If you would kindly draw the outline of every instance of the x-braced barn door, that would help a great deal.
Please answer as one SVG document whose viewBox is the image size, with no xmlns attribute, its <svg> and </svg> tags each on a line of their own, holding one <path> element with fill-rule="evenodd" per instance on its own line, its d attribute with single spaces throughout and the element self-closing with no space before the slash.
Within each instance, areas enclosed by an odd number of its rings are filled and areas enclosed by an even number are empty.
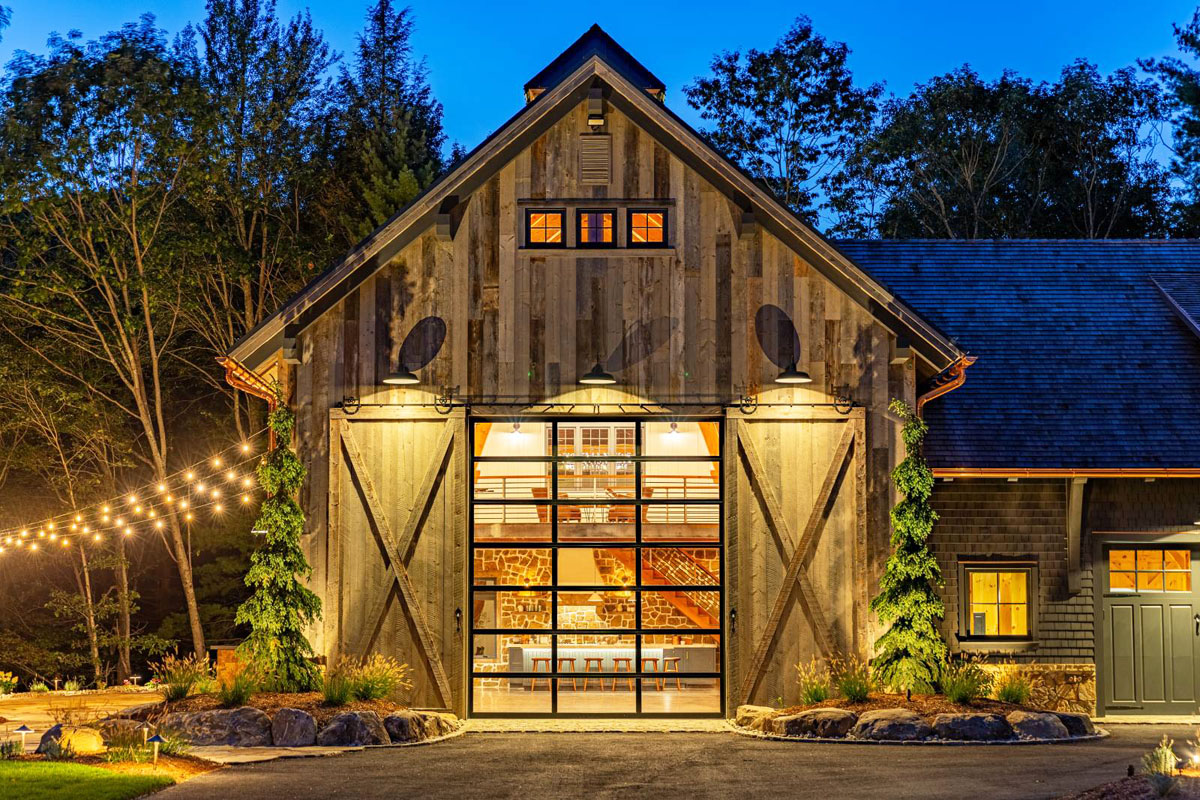
<svg viewBox="0 0 1200 800">
<path fill-rule="evenodd" d="M 465 711 L 463 610 L 465 601 L 465 417 L 459 410 L 442 415 L 434 409 L 362 409 L 352 414 L 339 409 L 331 411 L 330 446 L 330 561 L 325 614 L 326 634 L 331 658 L 359 658 L 376 653 L 395 658 L 413 667 L 413 706 Z"/>
<path fill-rule="evenodd" d="M 728 708 L 744 703 L 793 702 L 796 698 L 796 665 L 816 657 L 827 658 L 840 653 L 865 655 L 867 612 L 867 532 L 865 410 L 856 407 L 847 414 L 819 407 L 786 411 L 762 407 L 751 414 L 731 410 L 726 421 L 726 540 L 728 573 L 727 596 L 731 611 L 728 653 Z"/>
</svg>

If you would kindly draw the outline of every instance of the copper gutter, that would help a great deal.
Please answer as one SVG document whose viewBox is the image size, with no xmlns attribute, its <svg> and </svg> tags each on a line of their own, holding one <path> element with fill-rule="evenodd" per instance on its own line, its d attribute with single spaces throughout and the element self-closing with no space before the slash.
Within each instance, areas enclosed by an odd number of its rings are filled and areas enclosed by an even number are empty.
<svg viewBox="0 0 1200 800">
<path fill-rule="evenodd" d="M 218 357 L 216 361 L 225 368 L 225 380 L 231 387 L 267 401 L 269 412 L 275 411 L 277 404 L 277 398 L 272 386 L 259 375 L 232 357 Z M 269 446 L 272 450 L 275 445 L 275 435 L 274 430 L 270 430 L 268 436 Z"/>
<path fill-rule="evenodd" d="M 976 362 L 977 358 L 973 356 L 963 355 L 931 381 L 935 386 L 916 399 L 916 414 L 920 418 L 925 404 L 958 388 L 965 383 L 967 368 Z"/>
<path fill-rule="evenodd" d="M 933 475 L 939 478 L 1022 478 L 1071 478 L 1078 477 L 1101 478 L 1200 478 L 1200 468 L 1111 468 L 1103 469 L 1035 468 L 933 468 Z"/>
</svg>

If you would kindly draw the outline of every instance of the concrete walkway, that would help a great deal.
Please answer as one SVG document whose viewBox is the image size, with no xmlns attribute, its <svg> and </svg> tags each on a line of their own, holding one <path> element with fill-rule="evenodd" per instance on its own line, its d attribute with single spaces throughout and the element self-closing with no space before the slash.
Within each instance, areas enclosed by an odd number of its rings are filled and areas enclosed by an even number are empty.
<svg viewBox="0 0 1200 800">
<path fill-rule="evenodd" d="M 864 746 L 755 740 L 729 733 L 472 733 L 426 747 L 365 750 L 332 758 L 281 760 L 227 769 L 199 777 L 157 795 L 165 800 L 194 800 L 284 797 L 294 800 L 340 796 L 363 800 L 403 797 L 440 798 L 618 798 L 659 797 L 722 798 L 773 797 L 962 799 L 1055 798 L 1119 779 L 1165 733 L 1174 738 L 1182 756 L 1186 740 L 1196 733 L 1190 726 L 1110 726 L 1113 736 L 1097 741 L 1026 747 Z"/>
</svg>

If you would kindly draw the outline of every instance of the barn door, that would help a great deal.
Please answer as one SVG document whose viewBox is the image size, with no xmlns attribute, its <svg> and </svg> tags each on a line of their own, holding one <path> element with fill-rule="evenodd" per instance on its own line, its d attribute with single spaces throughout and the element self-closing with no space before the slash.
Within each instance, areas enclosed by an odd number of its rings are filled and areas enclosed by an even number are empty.
<svg viewBox="0 0 1200 800">
<path fill-rule="evenodd" d="M 466 520 L 464 499 L 465 440 L 464 416 L 459 411 L 443 415 L 430 409 L 415 417 L 409 409 L 361 409 L 353 415 L 337 409 L 331 419 L 330 560 L 330 585 L 327 590 L 326 620 L 328 641 L 335 642 L 333 656 L 357 658 L 376 653 L 395 658 L 412 666 L 414 687 L 412 705 L 464 712 L 463 668 L 464 558 Z"/>
<path fill-rule="evenodd" d="M 751 413 L 731 412 L 726 427 L 726 540 L 731 614 L 728 675 L 729 707 L 744 703 L 793 702 L 796 698 L 796 665 L 817 657 L 828 658 L 837 654 L 865 654 L 867 605 L 866 546 L 866 468 L 865 411 L 858 407 L 845 416 L 831 409 L 813 408 L 773 416 L 767 408 Z"/>
</svg>

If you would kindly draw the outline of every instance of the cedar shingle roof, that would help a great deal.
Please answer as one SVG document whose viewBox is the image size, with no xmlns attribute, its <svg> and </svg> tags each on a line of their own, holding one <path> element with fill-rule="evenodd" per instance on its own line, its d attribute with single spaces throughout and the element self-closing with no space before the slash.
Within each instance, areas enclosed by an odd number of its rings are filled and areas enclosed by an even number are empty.
<svg viewBox="0 0 1200 800">
<path fill-rule="evenodd" d="M 934 468 L 1130 469 L 1200 468 L 1200 340 L 1167 301 L 1164 292 L 1195 318 L 1200 312 L 1200 241 L 842 241 L 837 247 L 978 358 L 962 387 L 925 407 L 930 429 L 927 454 Z"/>
</svg>

